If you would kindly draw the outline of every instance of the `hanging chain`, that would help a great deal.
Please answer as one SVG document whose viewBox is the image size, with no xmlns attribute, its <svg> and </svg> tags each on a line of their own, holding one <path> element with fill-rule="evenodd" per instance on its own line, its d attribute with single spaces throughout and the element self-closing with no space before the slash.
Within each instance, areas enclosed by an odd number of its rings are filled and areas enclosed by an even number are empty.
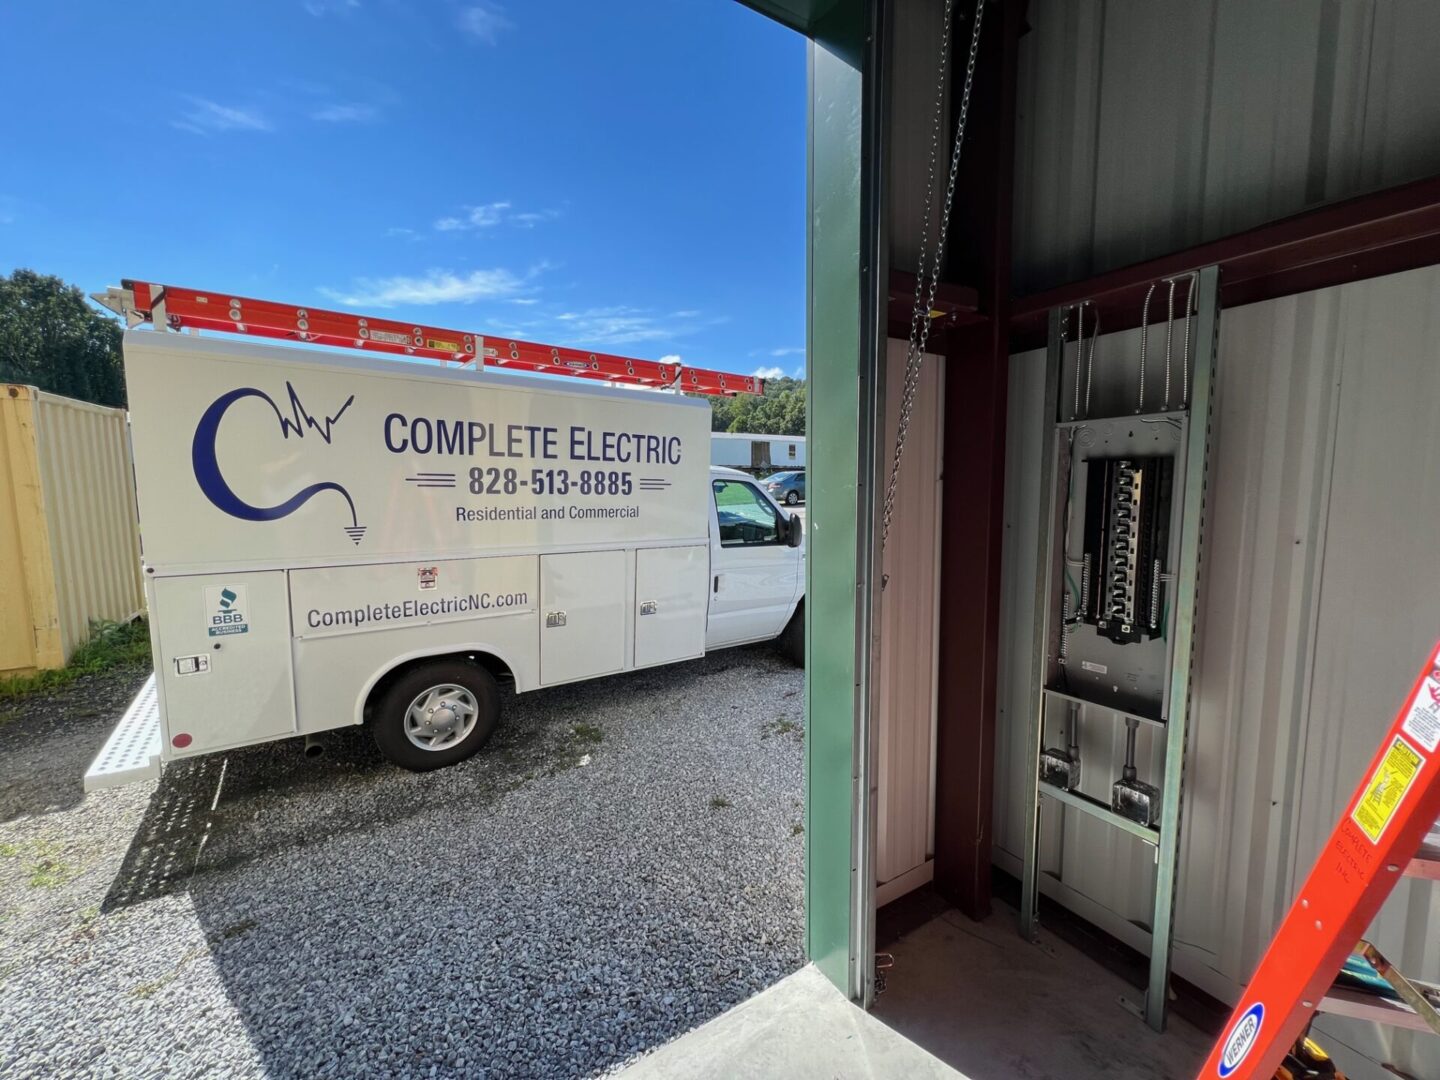
<svg viewBox="0 0 1440 1080">
<path fill-rule="evenodd" d="M 985 0 L 977 0 L 966 70 L 933 262 L 927 270 L 927 239 L 931 221 L 934 192 L 935 170 L 943 109 L 951 31 L 953 0 L 946 0 L 936 95 L 936 107 L 932 130 L 916 276 L 916 286 L 894 455 L 884 499 L 882 517 L 882 553 L 888 540 L 900 468 L 930 329 L 930 317 L 943 265 L 944 252 L 976 67 Z"/>
</svg>

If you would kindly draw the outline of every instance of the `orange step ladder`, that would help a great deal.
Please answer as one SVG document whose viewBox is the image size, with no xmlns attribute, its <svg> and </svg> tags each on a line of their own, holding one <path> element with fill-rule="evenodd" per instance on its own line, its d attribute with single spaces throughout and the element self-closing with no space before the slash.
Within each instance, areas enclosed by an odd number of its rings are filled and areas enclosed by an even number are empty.
<svg viewBox="0 0 1440 1080">
<path fill-rule="evenodd" d="M 1269 1080 L 1318 1012 L 1325 1011 L 1426 1030 L 1440 1023 L 1426 987 L 1403 978 L 1362 936 L 1402 875 L 1440 879 L 1440 851 L 1426 838 L 1440 814 L 1440 649 L 1437 645 L 1417 679 L 1229 1020 L 1199 1075 L 1202 1080 Z M 1359 942 L 1361 956 L 1395 989 L 1400 1002 L 1372 997 L 1374 1005 L 1334 986 L 1335 978 Z"/>
</svg>

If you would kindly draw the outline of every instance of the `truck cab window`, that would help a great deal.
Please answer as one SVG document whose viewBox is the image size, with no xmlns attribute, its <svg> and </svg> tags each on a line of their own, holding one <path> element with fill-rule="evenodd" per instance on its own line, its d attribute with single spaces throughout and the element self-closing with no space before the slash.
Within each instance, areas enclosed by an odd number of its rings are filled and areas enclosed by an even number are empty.
<svg viewBox="0 0 1440 1080">
<path fill-rule="evenodd" d="M 781 543 L 780 516 L 771 503 L 751 484 L 741 481 L 717 479 L 711 481 L 717 511 L 720 542 L 723 547 Z"/>
</svg>

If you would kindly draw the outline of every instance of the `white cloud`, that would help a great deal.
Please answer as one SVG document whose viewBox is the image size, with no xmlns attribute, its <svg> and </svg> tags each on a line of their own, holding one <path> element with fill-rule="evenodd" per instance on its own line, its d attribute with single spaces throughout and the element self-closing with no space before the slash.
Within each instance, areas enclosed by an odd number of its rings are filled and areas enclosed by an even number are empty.
<svg viewBox="0 0 1440 1080">
<path fill-rule="evenodd" d="M 207 134 L 231 131 L 271 131 L 271 123 L 259 109 L 224 105 L 204 98 L 188 97 L 192 107 L 178 119 L 171 122 L 174 127 L 196 134 Z"/>
<path fill-rule="evenodd" d="M 651 341 L 666 341 L 693 331 L 692 326 L 662 323 L 645 310 L 623 306 L 614 306 L 562 313 L 554 318 L 565 325 L 565 334 L 574 342 L 602 346 L 614 346 Z"/>
<path fill-rule="evenodd" d="M 678 354 L 668 354 L 659 358 L 659 363 L 671 365 L 678 365 L 682 363 L 682 357 Z"/>
<path fill-rule="evenodd" d="M 372 105 L 356 103 L 329 103 L 314 110 L 309 114 L 312 120 L 333 123 L 371 123 L 379 117 L 379 110 Z"/>
<path fill-rule="evenodd" d="M 484 44 L 495 45 L 502 31 L 509 29 L 513 24 L 503 13 L 503 9 L 499 4 L 486 1 L 463 9 L 460 13 L 458 20 L 459 28 Z"/>
<path fill-rule="evenodd" d="M 671 313 L 671 317 L 684 319 L 688 319 L 697 317 L 702 313 L 697 310 L 681 310 Z"/>
<path fill-rule="evenodd" d="M 512 203 L 506 199 L 476 206 L 465 206 L 461 214 L 442 217 L 434 222 L 434 229 L 444 232 L 463 231 L 492 228 L 503 224 L 519 228 L 532 228 L 542 222 L 557 219 L 561 212 L 556 209 L 536 211 L 512 212 Z"/>
<path fill-rule="evenodd" d="M 399 276 L 377 279 L 359 278 L 349 290 L 322 288 L 321 292 L 338 302 L 357 307 L 383 308 L 401 305 L 431 305 L 443 303 L 469 303 L 481 300 L 507 299 L 525 290 L 532 274 L 521 277 L 506 269 L 497 268 L 460 274 L 450 271 L 432 270 L 421 276 Z"/>
<path fill-rule="evenodd" d="M 752 374 L 756 377 L 764 379 L 777 379 L 785 376 L 786 372 L 781 367 L 763 367 L 755 370 Z"/>
<path fill-rule="evenodd" d="M 400 237 L 411 238 L 416 236 L 415 230 L 408 227 L 388 227 L 385 234 L 388 237 Z"/>
<path fill-rule="evenodd" d="M 786 347 L 774 349 L 770 351 L 769 355 L 777 358 L 794 355 L 804 355 L 806 351 L 805 347 Z"/>
<path fill-rule="evenodd" d="M 303 7 L 311 16 L 320 17 L 330 14 L 345 14 L 360 7 L 360 0 L 305 0 Z"/>
</svg>

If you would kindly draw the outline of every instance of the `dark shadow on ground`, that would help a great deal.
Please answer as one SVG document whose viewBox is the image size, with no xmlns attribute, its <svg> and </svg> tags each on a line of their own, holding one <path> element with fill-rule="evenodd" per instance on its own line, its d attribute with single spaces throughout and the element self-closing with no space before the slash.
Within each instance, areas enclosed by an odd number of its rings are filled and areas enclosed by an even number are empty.
<svg viewBox="0 0 1440 1080">
<path fill-rule="evenodd" d="M 83 775 L 119 717 L 148 676 L 149 670 L 134 665 L 83 677 L 64 687 L 0 703 L 0 822 L 71 809 L 84 798 Z"/>
</svg>

